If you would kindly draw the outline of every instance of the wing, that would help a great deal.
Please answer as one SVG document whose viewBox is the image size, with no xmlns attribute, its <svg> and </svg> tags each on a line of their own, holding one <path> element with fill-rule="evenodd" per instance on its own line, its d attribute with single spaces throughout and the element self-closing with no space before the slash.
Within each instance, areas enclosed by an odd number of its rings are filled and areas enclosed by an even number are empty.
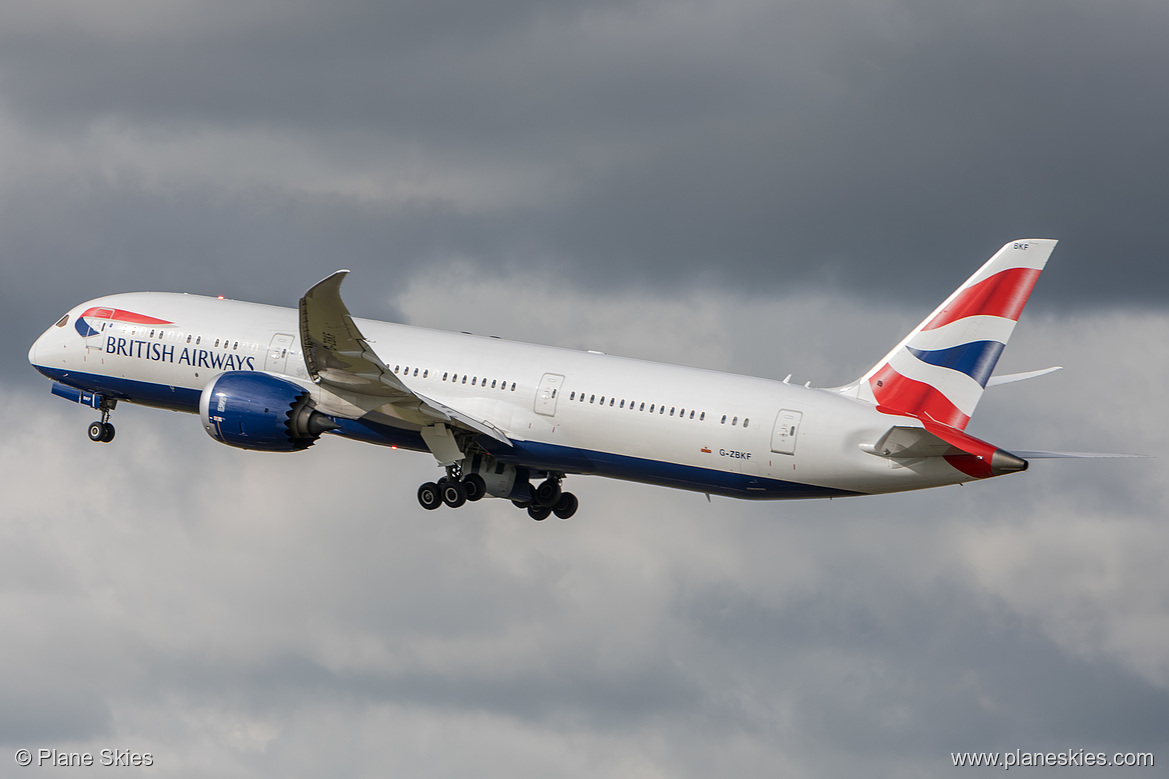
<svg viewBox="0 0 1169 779">
<path fill-rule="evenodd" d="M 510 438 L 490 422 L 473 417 L 409 389 L 377 355 L 353 320 L 340 296 L 340 286 L 349 270 L 339 270 L 314 286 L 301 298 L 299 305 L 301 344 L 307 370 L 313 381 L 339 391 L 384 398 L 386 402 L 414 417 L 421 425 L 450 424 L 486 435 L 511 446 Z"/>
</svg>

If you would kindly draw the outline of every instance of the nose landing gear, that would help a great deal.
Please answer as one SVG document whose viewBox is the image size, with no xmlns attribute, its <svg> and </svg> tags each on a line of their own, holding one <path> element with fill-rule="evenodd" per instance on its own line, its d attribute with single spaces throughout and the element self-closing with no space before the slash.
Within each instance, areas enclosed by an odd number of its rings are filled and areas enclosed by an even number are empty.
<svg viewBox="0 0 1169 779">
<path fill-rule="evenodd" d="M 116 430 L 113 425 L 108 421 L 111 411 L 116 403 L 114 400 L 107 401 L 103 400 L 100 407 L 102 414 L 101 420 L 91 423 L 88 429 L 88 434 L 91 441 L 102 443 L 109 443 L 114 439 Z"/>
</svg>

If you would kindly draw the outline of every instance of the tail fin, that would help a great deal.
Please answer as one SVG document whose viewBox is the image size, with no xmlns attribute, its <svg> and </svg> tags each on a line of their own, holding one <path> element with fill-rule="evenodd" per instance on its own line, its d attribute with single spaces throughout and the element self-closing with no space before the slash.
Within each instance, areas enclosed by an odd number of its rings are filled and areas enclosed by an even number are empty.
<svg viewBox="0 0 1169 779">
<path fill-rule="evenodd" d="M 965 428 L 1038 278 L 1057 242 L 1050 239 L 1017 240 L 1005 245 L 865 375 L 841 390 L 894 413 L 925 417 L 960 430 Z"/>
</svg>

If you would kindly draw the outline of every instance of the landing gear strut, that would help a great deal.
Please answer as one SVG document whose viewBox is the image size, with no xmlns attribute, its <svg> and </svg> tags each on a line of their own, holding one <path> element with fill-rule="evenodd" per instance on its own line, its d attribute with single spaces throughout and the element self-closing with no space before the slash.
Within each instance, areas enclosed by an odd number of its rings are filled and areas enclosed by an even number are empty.
<svg viewBox="0 0 1169 779">
<path fill-rule="evenodd" d="M 115 436 L 115 428 L 109 421 L 110 412 L 114 407 L 116 401 L 107 401 L 103 400 L 100 407 L 102 415 L 101 420 L 91 423 L 88 429 L 89 439 L 95 442 L 106 443 L 111 442 Z"/>
</svg>

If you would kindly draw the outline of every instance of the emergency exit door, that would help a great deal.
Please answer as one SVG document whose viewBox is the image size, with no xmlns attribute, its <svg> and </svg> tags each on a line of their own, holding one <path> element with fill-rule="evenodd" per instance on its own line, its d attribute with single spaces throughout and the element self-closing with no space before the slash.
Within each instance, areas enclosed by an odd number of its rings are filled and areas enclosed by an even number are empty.
<svg viewBox="0 0 1169 779">
<path fill-rule="evenodd" d="M 272 340 L 266 356 L 265 365 L 265 370 L 272 372 L 287 374 L 287 361 L 288 355 L 294 341 L 294 336 L 290 334 L 275 334 Z"/>
<path fill-rule="evenodd" d="M 773 432 L 771 450 L 776 453 L 787 454 L 794 454 L 799 427 L 802 419 L 802 412 L 784 409 L 778 413 Z"/>
</svg>

